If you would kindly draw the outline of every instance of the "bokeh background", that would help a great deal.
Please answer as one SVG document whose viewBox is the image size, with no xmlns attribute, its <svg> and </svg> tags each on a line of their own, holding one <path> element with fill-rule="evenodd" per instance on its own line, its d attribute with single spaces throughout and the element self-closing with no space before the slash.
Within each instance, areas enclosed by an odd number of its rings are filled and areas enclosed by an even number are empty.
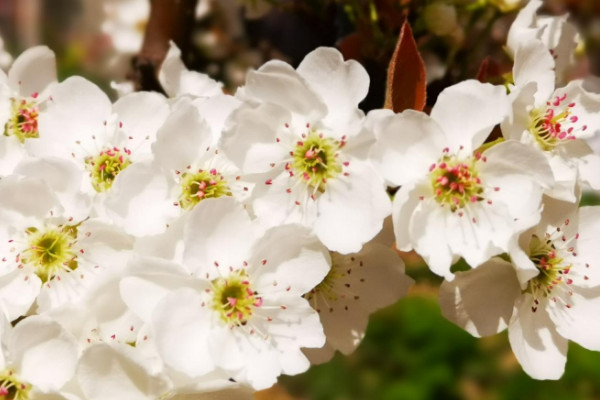
<svg viewBox="0 0 600 400">
<path fill-rule="evenodd" d="M 183 57 L 189 68 L 206 73 L 224 82 L 227 91 L 232 93 L 243 83 L 246 71 L 274 58 L 297 65 L 307 53 L 319 46 L 335 46 L 348 58 L 356 59 L 364 65 L 371 77 L 370 92 L 361 105 L 365 111 L 383 106 L 386 72 L 402 23 L 407 19 L 410 23 L 426 66 L 428 86 L 428 107 L 433 104 L 442 89 L 462 80 L 476 77 L 484 59 L 488 58 L 486 73 L 488 82 L 503 83 L 512 68 L 512 62 L 503 47 L 510 26 L 523 2 L 511 0 L 199 0 L 189 35 L 191 48 Z M 478 340 L 442 318 L 437 302 L 437 289 L 441 280 L 429 272 L 418 255 L 401 253 L 409 273 L 416 281 L 407 298 L 372 315 L 365 340 L 352 356 L 337 355 L 330 363 L 313 367 L 306 374 L 282 378 L 277 386 L 256 396 L 261 400 L 423 400 L 484 399 L 577 400 L 600 399 L 600 355 L 570 343 L 565 377 L 556 382 L 532 380 L 523 372 L 511 352 L 506 333 Z M 104 88 L 114 99 L 119 95 L 110 85 L 128 89 L 127 80 L 132 77 L 132 58 L 139 52 L 149 17 L 150 0 L 0 0 L 0 68 L 9 69 L 11 59 L 30 46 L 44 43 L 56 51 L 60 80 L 72 75 L 82 75 Z M 570 78 L 583 78 L 594 91 L 600 88 L 596 75 L 600 75 L 600 0 L 546 0 L 541 12 L 551 15 L 568 14 L 581 33 L 577 54 L 578 63 Z M 600 204 L 598 197 L 586 193 L 582 204 Z M 466 268 L 459 263 L 454 269 Z"/>
</svg>

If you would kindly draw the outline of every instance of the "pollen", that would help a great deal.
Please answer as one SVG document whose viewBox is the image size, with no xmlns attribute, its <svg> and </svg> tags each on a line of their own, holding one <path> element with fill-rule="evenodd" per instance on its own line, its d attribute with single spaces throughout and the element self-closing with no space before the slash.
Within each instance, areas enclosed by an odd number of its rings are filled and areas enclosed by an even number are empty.
<svg viewBox="0 0 600 400">
<path fill-rule="evenodd" d="M 126 148 L 122 149 L 115 147 L 102 150 L 95 158 L 91 156 L 85 159 L 86 168 L 89 172 L 93 187 L 98 192 L 104 192 L 110 189 L 117 176 L 121 172 L 131 164 L 130 157 L 131 151 Z"/>
<path fill-rule="evenodd" d="M 251 289 L 251 285 L 245 272 L 243 271 L 235 271 L 228 276 L 215 279 L 211 283 L 211 289 L 213 293 L 212 307 L 219 315 L 222 321 L 228 325 L 233 327 L 246 325 L 254 313 L 255 309 L 261 307 L 263 301 L 259 294 Z"/>
<path fill-rule="evenodd" d="M 316 130 L 312 129 L 302 140 L 297 143 L 292 153 L 293 160 L 292 167 L 307 185 L 321 192 L 324 192 L 327 180 L 336 177 L 342 172 L 342 164 L 337 160 L 337 155 L 344 143 L 318 134 Z"/>
<path fill-rule="evenodd" d="M 478 155 L 464 159 L 460 159 L 454 155 L 445 155 L 435 164 L 430 167 L 430 178 L 435 200 L 442 205 L 448 205 L 453 212 L 466 206 L 471 203 L 475 203 L 484 199 L 483 196 L 484 189 L 476 167 L 477 161 L 482 158 Z"/>
<path fill-rule="evenodd" d="M 21 254 L 21 260 L 22 264 L 32 266 L 36 275 L 45 283 L 53 279 L 59 272 L 64 271 L 70 272 L 77 269 L 77 251 L 73 248 L 76 241 L 77 232 L 77 228 L 72 226 L 59 226 L 43 230 L 39 230 L 35 228 L 29 228 L 26 232 L 28 236 L 28 246 Z"/>
<path fill-rule="evenodd" d="M 32 101 L 34 100 L 10 98 L 11 110 L 10 119 L 5 123 L 4 136 L 16 136 L 22 144 L 26 139 L 39 137 L 38 124 L 38 120 L 39 110 L 36 102 Z"/>
<path fill-rule="evenodd" d="M 195 173 L 191 173 L 187 172 L 182 174 L 180 183 L 181 187 L 179 199 L 179 205 L 184 209 L 188 210 L 193 208 L 201 201 L 208 198 L 216 198 L 224 196 L 232 196 L 232 193 L 224 177 L 214 169 L 207 171 L 202 169 Z"/>
<path fill-rule="evenodd" d="M 547 151 L 553 150 L 557 146 L 568 141 L 577 139 L 577 135 L 583 131 L 587 130 L 587 126 L 582 124 L 579 119 L 573 112 L 576 103 L 567 101 L 567 95 L 565 95 L 555 97 L 552 101 L 548 101 L 545 106 L 531 111 L 528 130 L 534 137 L 536 142 L 542 150 Z"/>
<path fill-rule="evenodd" d="M 13 369 L 4 369 L 0 374 L 0 400 L 28 400 L 32 398 L 30 392 L 33 387 L 29 384 L 21 382 L 19 378 Z"/>
</svg>

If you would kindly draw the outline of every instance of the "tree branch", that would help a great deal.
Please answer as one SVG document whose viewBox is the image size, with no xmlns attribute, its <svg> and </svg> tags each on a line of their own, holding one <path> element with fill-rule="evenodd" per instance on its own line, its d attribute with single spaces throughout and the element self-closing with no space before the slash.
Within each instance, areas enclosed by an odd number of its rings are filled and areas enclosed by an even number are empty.
<svg viewBox="0 0 600 400">
<path fill-rule="evenodd" d="M 163 92 L 158 80 L 158 70 L 168 51 L 170 40 L 174 41 L 181 50 L 184 57 L 188 53 L 191 43 L 191 33 L 194 22 L 194 17 L 197 0 L 151 0 L 151 8 L 150 17 L 146 29 L 142 48 L 139 54 L 132 59 L 132 70 L 127 77 L 134 82 L 136 90 L 145 90 Z"/>
</svg>

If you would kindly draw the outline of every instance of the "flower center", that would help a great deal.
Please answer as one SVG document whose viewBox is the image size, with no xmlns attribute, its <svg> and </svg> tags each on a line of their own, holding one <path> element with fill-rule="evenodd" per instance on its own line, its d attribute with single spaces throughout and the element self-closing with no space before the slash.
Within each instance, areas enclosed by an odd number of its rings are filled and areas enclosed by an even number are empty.
<svg viewBox="0 0 600 400">
<path fill-rule="evenodd" d="M 218 173 L 214 168 L 209 171 L 201 170 L 196 173 L 183 173 L 181 179 L 181 193 L 179 197 L 179 204 L 182 208 L 187 210 L 191 209 L 204 199 L 209 198 L 217 198 L 223 196 L 231 196 L 232 194 L 223 176 Z"/>
<path fill-rule="evenodd" d="M 525 291 L 533 295 L 535 304 L 531 310 L 535 312 L 539 303 L 539 298 L 550 298 L 557 303 L 558 300 L 554 292 L 560 289 L 566 289 L 567 295 L 571 293 L 567 286 L 572 284 L 573 280 L 565 277 L 574 265 L 566 260 L 561 249 L 556 247 L 553 239 L 548 234 L 544 240 L 533 234 L 529 246 L 529 258 L 539 270 L 539 274 L 530 280 Z M 566 303 L 563 297 L 559 296 L 562 302 L 564 302 L 569 309 L 570 305 Z M 567 249 L 573 254 L 573 248 Z"/>
<path fill-rule="evenodd" d="M 483 200 L 483 187 L 476 168 L 476 162 L 483 157 L 478 153 L 473 157 L 466 159 L 460 159 L 455 155 L 445 155 L 436 163 L 431 165 L 430 170 L 430 179 L 435 198 L 438 203 L 442 205 L 448 205 L 453 212 L 460 208 L 464 208 L 467 204 L 477 202 Z"/>
<path fill-rule="evenodd" d="M 118 174 L 131 164 L 130 157 L 131 151 L 126 148 L 122 150 L 116 147 L 102 150 L 96 157 L 89 157 L 85 159 L 86 168 L 89 172 L 93 187 L 98 192 L 104 192 L 109 190 Z"/>
<path fill-rule="evenodd" d="M 334 253 L 331 253 L 332 257 L 332 264 L 331 268 L 325 278 L 314 288 L 310 292 L 305 295 L 305 297 L 309 302 L 312 301 L 315 296 L 321 294 L 327 301 L 337 301 L 339 297 L 339 294 L 335 287 L 336 281 L 342 278 L 346 275 L 344 271 L 336 265 L 333 261 Z"/>
<path fill-rule="evenodd" d="M 546 107 L 535 109 L 530 112 L 530 118 L 528 130 L 532 134 L 542 150 L 549 151 L 555 148 L 556 146 L 569 140 L 573 140 L 577 138 L 577 133 L 587 130 L 587 125 L 582 125 L 578 124 L 579 119 L 573 112 L 574 102 L 566 103 L 567 94 L 560 96 L 556 96 L 554 100 L 546 102 Z"/>
<path fill-rule="evenodd" d="M 50 281 L 61 271 L 74 271 L 77 267 L 77 255 L 73 247 L 76 240 L 77 232 L 77 228 L 72 226 L 61 226 L 41 231 L 30 227 L 27 231 L 29 245 L 21 254 L 21 263 L 33 266 L 35 274 L 39 276 L 43 283 Z"/>
<path fill-rule="evenodd" d="M 340 142 L 330 138 L 324 138 L 322 134 L 318 134 L 313 128 L 302 141 L 298 141 L 292 154 L 293 158 L 292 165 L 295 171 L 299 173 L 304 181 L 310 186 L 324 193 L 327 180 L 335 177 L 342 172 L 342 164 L 337 160 L 337 155 L 344 142 Z M 290 165 L 285 165 L 288 170 Z"/>
<path fill-rule="evenodd" d="M 245 272 L 241 271 L 231 273 L 227 278 L 217 278 L 211 282 L 213 294 L 212 306 L 214 310 L 218 312 L 221 318 L 227 325 L 236 326 L 245 325 L 252 315 L 255 308 L 262 306 L 262 298 L 254 291 L 251 288 Z"/>
<path fill-rule="evenodd" d="M 30 399 L 31 386 L 32 385 L 20 382 L 13 369 L 6 369 L 0 373 L 0 400 L 26 400 Z"/>
<path fill-rule="evenodd" d="M 4 133 L 5 136 L 16 136 L 22 144 L 28 138 L 39 138 L 38 123 L 38 118 L 39 110 L 36 102 L 32 100 L 11 98 L 10 100 L 11 106 L 11 114 L 10 118 L 6 123 Z M 37 98 L 37 94 L 34 94 L 33 99 Z"/>
</svg>

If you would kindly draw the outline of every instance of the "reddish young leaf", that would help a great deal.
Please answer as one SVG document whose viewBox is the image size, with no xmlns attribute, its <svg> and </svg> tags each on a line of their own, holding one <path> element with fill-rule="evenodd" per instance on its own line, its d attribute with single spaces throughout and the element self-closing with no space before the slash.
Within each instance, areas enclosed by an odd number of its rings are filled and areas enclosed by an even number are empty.
<svg viewBox="0 0 600 400">
<path fill-rule="evenodd" d="M 488 73 L 488 69 L 490 61 L 490 57 L 486 57 L 482 62 L 480 65 L 476 78 L 479 82 L 485 83 L 487 78 Z"/>
<path fill-rule="evenodd" d="M 406 109 L 412 109 L 420 111 L 424 109 L 426 102 L 426 74 L 424 64 L 419 52 L 409 23 L 405 21 L 402 27 L 396 47 L 388 68 L 388 73 L 385 104 L 384 107 L 391 109 L 395 112 L 400 112 Z"/>
</svg>

